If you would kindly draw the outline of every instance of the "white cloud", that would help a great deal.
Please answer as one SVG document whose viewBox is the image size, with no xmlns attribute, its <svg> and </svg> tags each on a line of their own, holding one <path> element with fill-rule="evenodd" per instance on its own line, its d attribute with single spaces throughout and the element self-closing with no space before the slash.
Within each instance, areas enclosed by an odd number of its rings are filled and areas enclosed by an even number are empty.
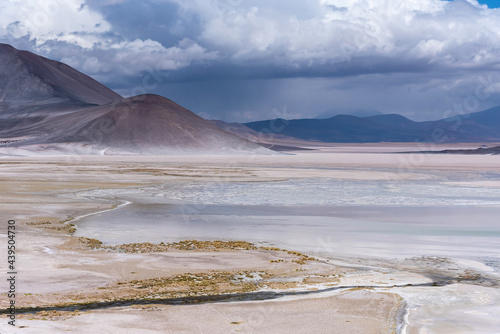
<svg viewBox="0 0 500 334">
<path fill-rule="evenodd" d="M 123 73 L 132 75 L 134 72 L 126 73 L 128 71 L 142 71 L 148 68 L 156 70 L 175 70 L 187 66 L 194 61 L 212 60 L 217 58 L 216 52 L 207 52 L 205 48 L 188 39 L 181 40 L 178 45 L 166 48 L 158 42 L 149 39 L 144 41 L 137 39 L 133 41 L 126 41 L 109 45 L 104 48 L 113 51 L 113 62 L 119 64 L 123 64 Z"/>
<path fill-rule="evenodd" d="M 291 0 L 284 6 L 281 0 L 255 0 L 251 2 L 238 0 L 162 0 L 171 3 L 177 3 L 180 8 L 176 23 L 198 17 L 199 34 L 189 39 L 178 38 L 177 44 L 165 45 L 148 38 L 129 38 L 115 34 L 112 24 L 94 7 L 82 4 L 81 0 L 16 1 L 0 2 L 0 35 L 18 38 L 28 35 L 43 52 L 48 53 L 46 42 L 60 42 L 90 50 L 101 50 L 109 53 L 104 62 L 111 61 L 126 74 L 153 66 L 161 70 L 177 70 L 197 61 L 227 61 L 240 66 L 252 64 L 283 67 L 305 71 L 320 66 L 357 66 L 356 59 L 383 58 L 409 62 L 425 59 L 430 63 L 444 67 L 472 68 L 496 62 L 500 55 L 500 12 L 478 4 L 476 0 L 456 0 L 451 2 L 438 0 Z M 106 4 L 122 5 L 123 0 L 114 0 Z M 137 26 L 147 32 L 148 22 L 144 22 L 144 27 Z M 82 65 L 93 61 L 81 60 Z M 159 25 L 165 22 L 152 22 Z"/>
<path fill-rule="evenodd" d="M 34 51 L 48 55 L 58 55 L 60 60 L 83 71 L 88 74 L 93 75 L 114 71 L 122 75 L 136 75 L 147 69 L 164 70 L 174 70 L 187 66 L 195 61 L 212 60 L 217 58 L 216 52 L 209 52 L 194 41 L 187 39 L 182 40 L 176 45 L 165 47 L 160 42 L 149 39 L 127 40 L 126 36 L 118 36 L 113 33 L 112 25 L 98 12 L 92 9 L 80 0 L 28 0 L 22 1 L 12 0 L 0 2 L 0 38 L 9 40 L 27 37 L 33 44 Z M 107 4 L 118 4 L 124 1 L 107 1 Z M 78 49 L 78 57 L 74 54 Z M 99 53 L 100 57 L 96 57 L 95 53 Z"/>
<path fill-rule="evenodd" d="M 82 37 L 80 34 L 86 35 L 91 34 L 102 33 L 110 31 L 111 25 L 105 21 L 101 14 L 91 10 L 86 6 L 82 6 L 82 1 L 78 0 L 46 0 L 42 1 L 32 0 L 17 1 L 13 0 L 0 2 L 0 12 L 2 12 L 0 19 L 0 32 L 7 33 L 8 27 L 15 25 L 14 37 L 18 37 L 28 35 L 40 45 L 48 41 L 62 41 L 70 43 L 86 48 L 90 48 L 96 40 L 92 38 Z"/>
<path fill-rule="evenodd" d="M 74 55 L 61 58 L 61 61 L 86 73 L 92 75 L 100 75 L 104 74 L 115 75 L 136 76 L 145 71 L 150 71 L 154 72 L 161 71 L 176 70 L 189 65 L 193 62 L 199 62 L 213 60 L 219 56 L 214 52 L 207 52 L 207 50 L 191 40 L 185 39 L 181 41 L 175 46 L 166 48 L 158 42 L 149 39 L 145 40 L 136 39 L 132 41 L 123 41 L 101 45 L 99 52 L 104 56 L 96 57 L 93 52 L 82 52 L 77 56 Z"/>
<path fill-rule="evenodd" d="M 233 104 L 247 110 L 262 100 L 261 111 L 269 109 L 266 104 L 283 105 L 288 95 L 292 105 L 310 105 L 310 100 L 319 101 L 315 109 L 321 109 L 320 103 L 331 105 L 336 101 L 364 109 L 378 103 L 382 109 L 397 112 L 398 105 L 409 100 L 415 115 L 422 106 L 431 113 L 439 98 L 445 100 L 439 108 L 474 91 L 478 76 L 500 71 L 500 10 L 490 9 L 474 0 L 287 0 L 146 0 L 139 2 L 128 0 L 86 0 L 49 0 L 0 0 L 0 40 L 18 43 L 23 47 L 64 62 L 109 84 L 114 83 L 121 89 L 140 83 L 145 72 L 185 70 L 169 77 L 170 81 L 181 80 L 194 82 L 186 102 L 194 101 L 190 96 L 199 94 L 215 85 L 211 82 L 204 86 L 198 82 L 209 82 L 213 76 L 242 79 L 291 78 L 292 85 L 271 86 L 248 99 L 249 85 L 241 84 L 241 95 L 235 94 Z M 204 109 L 211 96 L 217 96 L 215 88 L 200 102 Z M 227 103 L 220 104 L 215 97 L 213 110 L 222 110 Z M 315 89 L 302 96 L 304 82 Z M 191 65 L 200 63 L 216 65 L 192 69 Z M 123 22 L 128 19 L 134 23 L 133 30 Z M 393 96 L 393 102 L 387 100 L 383 92 Z M 229 84 L 221 88 L 221 94 L 226 94 Z M 263 94 L 269 96 L 268 100 L 262 99 Z"/>
<path fill-rule="evenodd" d="M 297 7 L 297 12 L 272 10 L 278 1 L 270 0 L 255 6 L 243 1 L 234 1 L 231 6 L 222 0 L 183 2 L 178 1 L 185 11 L 197 14 L 202 20 L 201 33 L 198 39 L 201 44 L 227 54 L 227 58 L 236 63 L 246 64 L 253 61 L 265 61 L 270 64 L 278 65 L 306 67 L 316 64 L 332 64 L 350 61 L 355 58 L 375 56 L 410 60 L 424 58 L 444 66 L 457 66 L 461 67 L 480 66 L 500 55 L 497 45 L 500 45 L 500 12 L 480 5 L 474 0 L 456 0 L 452 2 L 437 0 L 322 0 L 307 2 L 315 16 L 303 18 L 297 1 L 289 1 L 289 8 Z"/>
</svg>

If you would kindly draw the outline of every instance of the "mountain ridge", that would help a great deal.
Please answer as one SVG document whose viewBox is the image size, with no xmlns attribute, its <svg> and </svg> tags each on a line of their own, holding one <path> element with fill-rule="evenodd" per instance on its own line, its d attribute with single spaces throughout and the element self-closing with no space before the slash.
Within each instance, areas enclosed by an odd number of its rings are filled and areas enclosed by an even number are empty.
<svg viewBox="0 0 500 334">
<path fill-rule="evenodd" d="M 188 150 L 194 152 L 208 152 L 211 146 L 218 152 L 233 152 L 237 150 L 260 150 L 265 144 L 287 146 L 287 142 L 309 141 L 339 143 L 415 142 L 489 142 L 500 141 L 500 106 L 474 113 L 453 116 L 434 121 L 416 122 L 398 114 L 377 114 L 364 117 L 340 114 L 326 119 L 276 119 L 244 123 L 228 123 L 221 121 L 207 121 L 165 97 L 149 94 L 127 98 L 122 97 L 90 77 L 62 63 L 42 57 L 27 51 L 21 51 L 5 44 L 0 44 L 0 140 L 3 146 L 78 144 L 95 147 L 102 151 L 114 149 L 120 151 L 130 151 L 136 154 L 160 154 L 164 152 Z"/>
<path fill-rule="evenodd" d="M 296 119 L 292 120 L 274 119 L 244 123 L 242 124 L 257 132 L 263 131 L 268 132 L 270 128 L 278 129 L 278 134 L 306 140 L 335 143 L 390 142 L 433 142 L 437 143 L 452 142 L 489 142 L 500 141 L 500 107 L 495 107 L 483 111 L 455 116 L 433 121 L 416 122 L 398 114 L 386 114 L 364 117 L 358 117 L 351 115 L 338 115 L 325 119 Z M 271 128 L 269 124 L 275 124 Z"/>
<path fill-rule="evenodd" d="M 248 153 L 271 154 L 272 152 L 257 144 L 241 138 L 219 128 L 185 108 L 164 97 L 148 94 L 124 98 L 90 77 L 62 63 L 39 56 L 27 51 L 20 51 L 8 45 L 0 44 L 0 97 L 0 145 L 12 152 L 17 148 L 31 152 L 55 154 L 63 153 L 68 154 L 140 154 L 153 155 L 176 154 L 231 154 Z"/>
<path fill-rule="evenodd" d="M 111 102 L 123 97 L 88 76 L 63 63 L 37 55 L 28 51 L 18 50 L 7 44 L 0 44 L 0 92 L 0 102 L 12 102 L 18 104 L 27 104 L 49 100 L 71 102 L 83 105 L 98 105 Z"/>
</svg>

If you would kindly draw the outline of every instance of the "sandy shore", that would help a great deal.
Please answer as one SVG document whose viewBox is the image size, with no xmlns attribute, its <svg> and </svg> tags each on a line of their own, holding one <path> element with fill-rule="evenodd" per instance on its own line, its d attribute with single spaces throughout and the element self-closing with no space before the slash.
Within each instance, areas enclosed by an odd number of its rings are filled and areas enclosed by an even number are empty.
<svg viewBox="0 0 500 334">
<path fill-rule="evenodd" d="M 78 328 L 85 328 L 87 332 L 100 333 L 236 333 L 364 333 L 389 333 L 394 330 L 387 326 L 387 317 L 395 317 L 393 305 L 398 303 L 396 295 L 359 291 L 333 297 L 275 302 L 238 302 L 180 306 L 169 306 L 157 305 L 125 307 L 84 314 L 61 321 L 30 321 L 31 326 L 36 328 L 38 333 L 79 332 Z"/>
<path fill-rule="evenodd" d="M 193 178 L 193 171 L 206 177 L 219 177 L 220 168 L 177 168 L 177 172 L 189 175 L 159 177 L 138 170 L 137 162 L 131 162 L 133 171 L 125 175 L 105 158 L 98 163 L 94 161 L 76 164 L 67 162 L 62 158 L 60 162 L 46 161 L 3 161 L 0 167 L 2 205 L 1 210 L 1 229 L 5 232 L 7 219 L 16 219 L 18 244 L 17 263 L 18 279 L 16 300 L 18 309 L 16 329 L 7 325 L 6 320 L 0 324 L 1 332 L 49 333 L 66 332 L 127 333 L 131 332 L 152 333 L 175 333 L 266 332 L 270 333 L 301 332 L 307 328 L 319 333 L 348 329 L 369 333 L 389 332 L 395 329 L 396 315 L 401 305 L 398 295 L 368 291 L 343 289 L 325 296 L 302 296 L 277 298 L 270 301 L 241 302 L 228 300 L 194 305 L 163 305 L 161 301 L 156 304 L 140 305 L 144 296 L 120 288 L 124 283 L 162 277 L 174 277 L 188 273 L 205 274 L 230 273 L 232 279 L 239 275 L 269 275 L 265 282 L 250 282 L 255 288 L 223 281 L 210 292 L 190 286 L 187 292 L 181 284 L 171 284 L 161 297 L 174 297 L 168 290 L 175 290 L 179 296 L 242 294 L 240 298 L 251 300 L 255 297 L 246 293 L 258 290 L 286 291 L 290 289 L 317 290 L 316 283 L 334 286 L 339 284 L 338 277 L 354 270 L 317 261 L 308 261 L 304 264 L 295 263 L 302 257 L 282 251 L 261 249 L 204 251 L 178 250 L 149 253 L 128 253 L 89 249 L 68 234 L 69 228 L 57 222 L 65 219 L 113 208 L 115 203 L 93 202 L 60 196 L 86 189 L 104 189 L 143 186 L 180 178 Z M 82 303 L 111 301 L 116 299 L 133 300 L 130 306 L 82 307 Z M 246 173 L 236 168 L 231 178 L 248 179 Z M 3 309 L 8 306 L 6 297 L 1 303 Z M 29 313 L 22 308 L 39 307 Z M 3 262 L 0 270 L 7 271 Z M 7 239 L 2 232 L 3 243 Z"/>
<path fill-rule="evenodd" d="M 57 333 L 61 332 L 130 333 L 237 333 L 388 333 L 401 331 L 405 302 L 400 296 L 410 300 L 411 289 L 427 289 L 442 278 L 457 275 L 455 262 L 431 263 L 426 266 L 416 261 L 394 263 L 365 260 L 310 258 L 306 255 L 274 249 L 231 247 L 197 247 L 150 251 L 142 246 L 131 252 L 92 246 L 87 242 L 71 235 L 71 218 L 115 208 L 119 203 L 108 198 L 82 198 L 70 195 L 85 190 L 138 188 L 168 182 L 198 181 L 202 180 L 258 182 L 291 178 L 326 177 L 349 180 L 426 179 L 425 169 L 447 170 L 461 169 L 465 171 L 491 171 L 500 166 L 500 157 L 472 156 L 466 164 L 461 157 L 430 155 L 405 167 L 403 161 L 411 161 L 411 156 L 394 154 L 306 153 L 298 155 L 255 157 L 64 157 L 0 158 L 0 221 L 2 248 L 6 247 L 5 231 L 8 219 L 16 219 L 18 248 L 17 259 L 18 281 L 16 302 L 19 309 L 16 329 L 8 325 L 5 317 L 0 324 L 0 333 Z M 420 316 L 409 309 L 406 318 L 410 323 L 407 333 L 417 333 L 418 328 L 411 325 L 413 316 L 417 324 Z M 8 300 L 2 297 L 1 308 L 7 307 Z M 488 295 L 491 291 L 482 289 L 477 295 Z M 385 171 L 386 167 L 399 168 L 397 172 Z M 0 270 L 7 272 L 6 263 L 0 263 Z M 497 187 L 495 181 L 480 186 Z M 437 269 L 435 277 L 428 274 Z M 369 167 L 379 170 L 364 170 Z"/>
</svg>

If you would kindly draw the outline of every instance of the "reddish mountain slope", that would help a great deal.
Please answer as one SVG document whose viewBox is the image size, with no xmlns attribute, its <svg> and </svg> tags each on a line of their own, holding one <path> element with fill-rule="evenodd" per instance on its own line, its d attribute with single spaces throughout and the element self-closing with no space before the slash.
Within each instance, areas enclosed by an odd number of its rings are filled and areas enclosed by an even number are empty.
<svg viewBox="0 0 500 334">
<path fill-rule="evenodd" d="M 50 134 L 36 140 L 37 143 L 79 143 L 110 151 L 130 152 L 143 154 L 182 153 L 201 153 L 205 154 L 257 150 L 265 154 L 267 150 L 253 143 L 220 129 L 211 123 L 170 100 L 156 95 L 141 95 L 130 98 L 124 99 L 108 104 L 85 109 L 71 114 L 53 117 L 42 124 Z"/>
<path fill-rule="evenodd" d="M 58 110 L 59 105 L 64 105 L 67 109 L 73 105 L 77 108 L 83 105 L 98 105 L 108 103 L 121 98 L 118 94 L 86 75 L 62 63 L 39 56 L 27 51 L 20 51 L 6 44 L 0 44 L 0 112 L 15 112 L 21 109 L 38 106 L 40 108 L 33 108 L 34 111 L 39 111 L 41 107 L 49 105 L 53 109 Z"/>
</svg>

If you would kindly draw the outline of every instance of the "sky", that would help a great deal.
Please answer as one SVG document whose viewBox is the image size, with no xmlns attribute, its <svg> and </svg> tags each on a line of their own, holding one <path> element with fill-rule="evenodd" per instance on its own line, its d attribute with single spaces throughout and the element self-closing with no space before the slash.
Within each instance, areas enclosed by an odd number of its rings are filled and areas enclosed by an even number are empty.
<svg viewBox="0 0 500 334">
<path fill-rule="evenodd" d="M 484 4 L 491 8 L 499 8 L 500 6 L 500 1 L 498 0 L 481 0 L 477 2 L 481 3 L 479 4 Z"/>
<path fill-rule="evenodd" d="M 242 122 L 276 118 L 313 118 L 321 114 L 348 113 L 370 111 L 401 114 L 414 120 L 432 120 L 486 109 L 500 104 L 500 1 L 454 0 L 143 0 L 0 0 L 0 41 L 66 63 L 103 83 L 123 96 L 130 96 L 147 93 L 158 94 L 171 99 L 205 118 Z"/>
</svg>

